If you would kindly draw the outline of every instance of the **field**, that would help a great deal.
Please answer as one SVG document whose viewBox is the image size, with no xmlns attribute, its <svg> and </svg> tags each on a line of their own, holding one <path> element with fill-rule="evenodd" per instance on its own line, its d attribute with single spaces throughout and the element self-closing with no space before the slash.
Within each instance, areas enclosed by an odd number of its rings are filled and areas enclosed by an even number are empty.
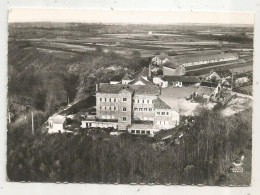
<svg viewBox="0 0 260 195">
<path fill-rule="evenodd" d="M 27 42 L 29 47 L 33 47 L 41 49 L 46 49 L 55 52 L 59 51 L 59 56 L 62 58 L 67 55 L 67 52 L 84 55 L 84 52 L 94 50 L 99 46 L 106 52 L 113 52 L 122 54 L 129 57 L 133 51 L 139 51 L 142 57 L 151 57 L 161 52 L 175 52 L 176 55 L 187 55 L 196 53 L 202 51 L 209 51 L 216 52 L 227 51 L 238 52 L 245 57 L 252 56 L 252 51 L 253 47 L 251 39 L 244 35 L 252 33 L 252 27 L 244 27 L 238 28 L 234 31 L 235 27 L 215 26 L 184 26 L 172 25 L 168 26 L 144 25 L 130 25 L 127 27 L 123 25 L 106 25 L 77 24 L 41 23 L 34 24 L 9 24 L 9 41 Z"/>
</svg>

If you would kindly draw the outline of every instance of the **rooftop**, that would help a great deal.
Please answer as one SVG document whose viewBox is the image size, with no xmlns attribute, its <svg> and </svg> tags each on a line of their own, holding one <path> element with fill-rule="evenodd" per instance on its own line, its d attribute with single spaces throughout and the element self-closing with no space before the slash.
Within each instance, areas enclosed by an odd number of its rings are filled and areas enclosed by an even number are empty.
<svg viewBox="0 0 260 195">
<path fill-rule="evenodd" d="M 127 74 L 121 79 L 124 80 L 132 80 L 128 74 Z"/>
<path fill-rule="evenodd" d="M 149 75 L 149 69 L 147 67 L 143 67 L 143 68 L 135 73 L 132 77 L 134 79 L 136 79 L 140 77 L 148 77 Z"/>
<path fill-rule="evenodd" d="M 49 120 L 53 121 L 53 123 L 58 124 L 62 124 L 66 121 L 66 117 L 61 115 L 56 115 L 49 117 Z"/>
<path fill-rule="evenodd" d="M 218 86 L 218 83 L 210 82 L 201 82 L 200 87 L 204 87 L 215 88 Z"/>
<path fill-rule="evenodd" d="M 106 93 L 117 94 L 122 90 L 127 88 L 127 86 L 129 90 L 133 90 L 135 94 L 139 94 L 154 95 L 158 95 L 160 94 L 160 90 L 158 86 L 154 85 L 134 85 L 118 84 L 114 85 L 106 83 L 100 83 L 98 92 L 101 93 Z"/>
<path fill-rule="evenodd" d="M 218 71 L 214 71 L 222 78 L 231 77 L 232 76 L 232 72 L 229 70 L 220 70 Z"/>
<path fill-rule="evenodd" d="M 130 84 L 134 84 L 138 82 L 139 81 L 140 81 L 146 85 L 155 85 L 153 83 L 147 80 L 146 80 L 142 77 L 137 77 L 139 78 L 135 79 L 128 83 Z"/>
<path fill-rule="evenodd" d="M 198 83 L 202 81 L 198 78 L 200 77 L 194 76 L 165 76 L 161 78 L 165 81 L 171 82 L 178 81 L 185 82 Z"/>
<path fill-rule="evenodd" d="M 171 68 L 175 68 L 180 65 L 183 64 L 193 62 L 205 61 L 209 61 L 215 59 L 220 59 L 224 58 L 237 57 L 237 54 L 235 53 L 210 53 L 200 52 L 196 54 L 191 54 L 187 56 L 170 56 L 164 57 L 166 56 L 159 57 L 161 56 L 155 56 L 161 60 L 163 60 L 163 66 L 169 67 Z"/>
<path fill-rule="evenodd" d="M 170 109 L 172 108 L 163 101 L 159 98 L 158 97 L 155 101 L 154 99 L 154 108 L 157 109 Z"/>
</svg>

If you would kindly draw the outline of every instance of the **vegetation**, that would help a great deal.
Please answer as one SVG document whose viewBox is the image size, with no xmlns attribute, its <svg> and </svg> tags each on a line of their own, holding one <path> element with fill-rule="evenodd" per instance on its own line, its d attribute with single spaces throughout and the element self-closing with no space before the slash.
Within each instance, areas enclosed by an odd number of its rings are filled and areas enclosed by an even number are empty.
<svg viewBox="0 0 260 195">
<path fill-rule="evenodd" d="M 198 116 L 194 118 L 195 123 L 185 130 L 185 135 L 179 144 L 168 144 L 155 142 L 153 138 L 140 138 L 136 136 L 128 134 L 123 134 L 118 137 L 109 136 L 108 133 L 99 130 L 96 137 L 91 136 L 91 133 L 87 130 L 82 130 L 78 135 L 67 134 L 45 135 L 46 134 L 30 135 L 30 127 L 22 126 L 12 127 L 8 133 L 8 160 L 7 169 L 8 177 L 11 181 L 72 182 L 83 182 L 126 183 L 153 183 L 192 184 L 223 185 L 227 184 L 228 173 L 228 169 L 232 161 L 242 152 L 248 151 L 247 146 L 250 145 L 251 133 L 251 121 L 241 115 L 237 115 L 233 117 L 227 118 L 222 117 L 219 113 L 201 108 L 198 112 Z M 250 184 L 250 170 L 245 170 L 249 175 L 242 184 Z M 162 151 L 154 146 L 159 144 Z"/>
</svg>

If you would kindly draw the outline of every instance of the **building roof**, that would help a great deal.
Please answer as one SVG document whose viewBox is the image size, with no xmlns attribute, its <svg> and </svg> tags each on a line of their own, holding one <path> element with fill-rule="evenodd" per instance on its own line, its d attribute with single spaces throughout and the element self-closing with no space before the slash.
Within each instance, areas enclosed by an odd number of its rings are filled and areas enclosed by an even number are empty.
<svg viewBox="0 0 260 195">
<path fill-rule="evenodd" d="M 155 101 L 154 99 L 154 108 L 157 109 L 170 109 L 172 108 L 163 101 L 159 98 L 158 97 Z"/>
<path fill-rule="evenodd" d="M 158 86 L 154 85 L 136 85 L 116 84 L 116 85 L 105 83 L 100 83 L 99 85 L 99 89 L 97 92 L 101 93 L 105 93 L 118 94 L 121 90 L 126 88 L 128 85 L 129 89 L 134 90 L 134 93 L 137 94 L 155 95 L 159 95 L 160 94 L 160 90 Z"/>
<path fill-rule="evenodd" d="M 143 77 L 139 77 L 135 79 L 128 83 L 130 84 L 134 84 L 138 82 L 139 81 L 143 82 L 145 86 L 146 85 L 155 85 L 153 83 L 147 80 L 146 81 Z"/>
<path fill-rule="evenodd" d="M 232 76 L 232 72 L 229 70 L 220 70 L 218 71 L 214 71 L 222 78 L 231 77 Z"/>
<path fill-rule="evenodd" d="M 180 81 L 183 82 L 198 83 L 202 81 L 198 78 L 200 77 L 194 76 L 165 76 L 161 78 L 163 79 L 162 80 L 170 82 Z"/>
<path fill-rule="evenodd" d="M 134 79 L 136 79 L 140 77 L 148 77 L 149 75 L 149 69 L 147 67 L 143 67 L 143 68 L 135 73 L 132 77 Z"/>
<path fill-rule="evenodd" d="M 221 53 L 203 52 L 199 52 L 195 54 L 191 54 L 183 56 L 166 56 L 166 58 L 164 54 L 164 56 L 156 56 L 159 60 L 163 60 L 162 65 L 171 68 L 175 68 L 180 65 L 187 63 L 203 61 L 208 61 L 216 59 L 228 58 L 233 57 L 237 57 L 237 54 L 235 53 Z"/>
<path fill-rule="evenodd" d="M 121 79 L 124 80 L 132 80 L 128 74 L 127 74 Z"/>
<path fill-rule="evenodd" d="M 61 115 L 55 115 L 50 117 L 49 116 L 49 120 L 52 120 L 54 122 L 52 123 L 58 124 L 62 124 L 66 121 L 66 117 Z"/>
<path fill-rule="evenodd" d="M 218 83 L 210 82 L 201 82 L 200 86 L 203 87 L 216 88 L 218 85 Z"/>
</svg>

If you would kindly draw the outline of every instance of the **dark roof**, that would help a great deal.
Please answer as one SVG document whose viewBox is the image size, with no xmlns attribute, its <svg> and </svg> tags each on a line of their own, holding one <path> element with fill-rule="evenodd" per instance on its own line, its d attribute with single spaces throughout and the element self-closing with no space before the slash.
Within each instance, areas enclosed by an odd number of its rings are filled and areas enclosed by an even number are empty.
<svg viewBox="0 0 260 195">
<path fill-rule="evenodd" d="M 101 93 L 109 93 L 116 94 L 118 93 L 122 90 L 128 86 L 129 88 L 129 90 L 134 90 L 135 94 L 141 94 L 154 95 L 158 95 L 160 94 L 160 90 L 158 86 L 154 85 L 135 85 L 117 84 L 113 85 L 113 84 L 104 83 L 100 83 L 98 92 Z"/>
<path fill-rule="evenodd" d="M 198 78 L 200 77 L 194 76 L 166 76 L 162 77 L 162 80 L 170 82 L 179 81 L 183 82 L 198 83 L 202 81 Z"/>
<path fill-rule="evenodd" d="M 143 68 L 135 73 L 132 77 L 134 79 L 136 79 L 143 76 L 144 77 L 148 77 L 149 75 L 149 69 L 146 67 Z"/>
<path fill-rule="evenodd" d="M 208 82 L 201 82 L 200 86 L 202 87 L 206 87 L 215 88 L 218 86 L 218 83 Z"/>
<path fill-rule="evenodd" d="M 231 77 L 232 76 L 232 72 L 229 70 L 220 70 L 218 71 L 214 71 L 222 78 Z"/>
<path fill-rule="evenodd" d="M 144 79 L 145 78 L 139 77 L 138 78 L 133 80 L 130 82 L 128 83 L 130 84 L 134 84 L 138 82 L 139 81 L 143 82 L 145 85 L 155 85 L 153 83 L 149 81 Z"/>
<path fill-rule="evenodd" d="M 157 109 L 170 109 L 172 108 L 163 101 L 159 98 L 158 97 L 155 101 L 154 99 L 154 108 Z"/>
<path fill-rule="evenodd" d="M 132 80 L 128 74 L 127 74 L 121 79 L 124 80 Z"/>
<path fill-rule="evenodd" d="M 155 56 L 159 59 L 165 61 L 161 64 L 164 66 L 171 68 L 175 68 L 180 65 L 183 64 L 192 62 L 205 61 L 216 59 L 219 59 L 233 57 L 237 57 L 237 54 L 235 53 L 221 53 L 203 52 L 199 52 L 195 54 L 191 54 L 183 56 Z"/>
</svg>

